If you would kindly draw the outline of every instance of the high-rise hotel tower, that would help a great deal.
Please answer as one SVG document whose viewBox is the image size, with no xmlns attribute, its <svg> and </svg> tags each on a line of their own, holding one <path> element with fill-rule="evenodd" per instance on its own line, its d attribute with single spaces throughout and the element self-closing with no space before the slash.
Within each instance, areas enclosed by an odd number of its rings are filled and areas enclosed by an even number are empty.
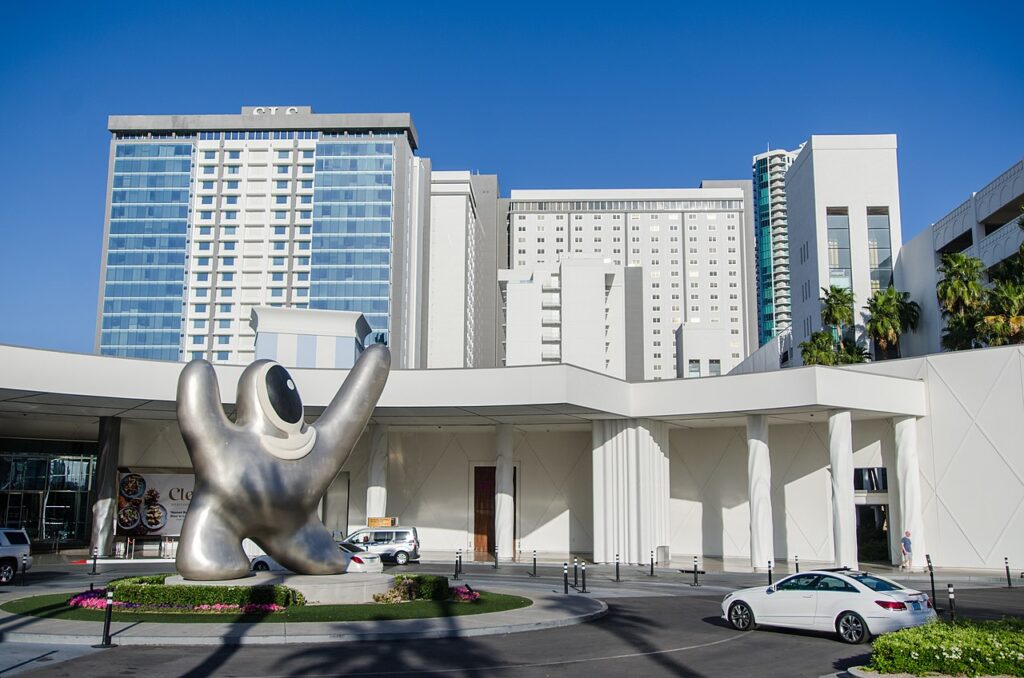
<svg viewBox="0 0 1024 678">
<path fill-rule="evenodd" d="M 380 341 L 389 341 L 397 367 L 417 367 L 425 365 L 426 262 L 430 195 L 430 161 L 415 155 L 418 139 L 409 114 L 315 114 L 306 106 L 244 107 L 240 115 L 110 116 L 111 142 L 96 348 L 100 354 L 168 360 L 203 358 L 222 363 L 247 363 L 254 358 L 254 333 L 249 324 L 252 308 L 262 306 L 361 311 Z"/>
<path fill-rule="evenodd" d="M 758 344 L 763 345 L 792 323 L 788 224 L 785 185 L 785 175 L 799 152 L 777 149 L 753 156 L 754 224 L 755 243 L 757 330 Z"/>
</svg>

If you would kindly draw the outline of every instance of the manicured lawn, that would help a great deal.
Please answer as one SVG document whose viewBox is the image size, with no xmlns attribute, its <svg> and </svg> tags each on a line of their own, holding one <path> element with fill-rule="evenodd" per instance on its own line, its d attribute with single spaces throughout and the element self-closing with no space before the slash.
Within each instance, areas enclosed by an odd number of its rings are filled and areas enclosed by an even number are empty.
<svg viewBox="0 0 1024 678">
<path fill-rule="evenodd" d="M 511 610 L 529 606 L 533 603 L 529 598 L 481 591 L 481 599 L 472 603 L 420 600 L 396 604 L 370 604 L 303 606 L 289 607 L 285 611 L 260 615 L 212 613 L 113 612 L 113 620 L 127 622 L 214 623 L 370 621 L 458 616 Z M 70 594 L 47 594 L 8 602 L 0 606 L 5 612 L 62 620 L 85 621 L 103 621 L 104 612 L 66 606 Z"/>
</svg>

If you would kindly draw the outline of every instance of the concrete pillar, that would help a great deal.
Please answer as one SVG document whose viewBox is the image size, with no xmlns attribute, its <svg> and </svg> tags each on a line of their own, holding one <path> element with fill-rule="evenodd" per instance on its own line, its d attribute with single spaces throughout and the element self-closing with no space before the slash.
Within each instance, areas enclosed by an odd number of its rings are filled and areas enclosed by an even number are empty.
<svg viewBox="0 0 1024 678">
<path fill-rule="evenodd" d="M 834 563 L 836 567 L 858 568 L 858 563 L 854 493 L 852 429 L 851 413 L 847 411 L 834 411 L 829 413 L 828 439 L 831 469 L 833 519 Z"/>
<path fill-rule="evenodd" d="M 371 426 L 370 448 L 368 470 L 368 480 L 366 500 L 366 518 L 387 516 L 387 481 L 389 442 L 388 426 L 377 424 Z"/>
<path fill-rule="evenodd" d="M 90 551 L 95 547 L 101 556 L 112 556 L 117 489 L 117 470 L 119 457 L 120 419 L 115 417 L 101 417 L 99 424 L 98 456 L 94 486 L 93 517 Z"/>
<path fill-rule="evenodd" d="M 914 568 L 926 568 L 926 545 L 924 529 L 917 430 L 917 418 L 912 416 L 893 418 L 895 435 L 897 483 L 902 529 L 894 537 L 901 540 L 907 530 L 911 533 L 913 559 L 910 565 Z"/>
<path fill-rule="evenodd" d="M 774 545 L 773 518 L 771 500 L 771 473 L 768 440 L 768 424 L 766 415 L 749 415 L 746 422 L 748 454 L 748 491 L 750 511 L 750 552 L 751 566 L 756 569 L 766 569 L 769 561 L 774 561 Z"/>
<path fill-rule="evenodd" d="M 498 550 L 500 561 L 512 560 L 514 556 L 514 514 L 515 510 L 514 497 L 514 426 L 507 424 L 497 425 L 495 484 L 495 546 Z"/>
<path fill-rule="evenodd" d="M 617 553 L 623 563 L 643 564 L 649 562 L 651 552 L 661 546 L 669 546 L 669 444 L 667 424 L 647 419 L 597 420 L 593 424 L 593 479 L 594 561 L 599 562 L 614 562 Z"/>
</svg>

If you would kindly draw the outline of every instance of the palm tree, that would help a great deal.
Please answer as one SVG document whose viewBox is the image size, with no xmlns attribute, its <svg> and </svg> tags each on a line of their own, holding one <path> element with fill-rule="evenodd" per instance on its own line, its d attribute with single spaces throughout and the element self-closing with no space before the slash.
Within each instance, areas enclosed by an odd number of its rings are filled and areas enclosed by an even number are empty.
<svg viewBox="0 0 1024 678">
<path fill-rule="evenodd" d="M 869 354 L 866 348 L 861 344 L 851 340 L 841 342 L 838 353 L 836 354 L 837 364 L 848 364 L 863 363 L 868 361 Z"/>
<path fill-rule="evenodd" d="M 985 313 L 980 326 L 983 337 L 988 345 L 993 346 L 1024 343 L 1024 285 L 1012 282 L 1001 281 L 986 293 Z"/>
<path fill-rule="evenodd" d="M 883 290 L 878 290 L 868 299 L 868 303 L 864 308 L 869 314 L 865 327 L 875 346 L 876 359 L 883 359 L 890 356 L 890 347 L 892 356 L 899 357 L 899 338 L 904 332 L 915 330 L 920 319 L 920 306 L 909 298 L 909 293 L 899 291 L 890 286 Z"/>
<path fill-rule="evenodd" d="M 837 356 L 831 332 L 819 331 L 811 334 L 808 340 L 800 343 L 801 355 L 802 360 L 805 365 L 835 365 L 837 361 Z"/>
<path fill-rule="evenodd" d="M 977 347 L 980 343 L 978 328 L 982 303 L 985 295 L 980 281 L 982 268 L 982 261 L 962 253 L 943 254 L 938 271 L 943 276 L 936 288 L 937 298 L 943 315 L 946 319 L 946 327 L 942 340 L 943 347 L 948 350 L 958 350 Z"/>
<path fill-rule="evenodd" d="M 833 328 L 834 334 L 834 342 L 836 349 L 845 336 L 845 326 L 852 326 L 854 319 L 854 296 L 852 290 L 832 284 L 829 288 L 822 288 L 824 296 L 820 298 L 822 305 L 821 317 L 824 325 Z"/>
</svg>

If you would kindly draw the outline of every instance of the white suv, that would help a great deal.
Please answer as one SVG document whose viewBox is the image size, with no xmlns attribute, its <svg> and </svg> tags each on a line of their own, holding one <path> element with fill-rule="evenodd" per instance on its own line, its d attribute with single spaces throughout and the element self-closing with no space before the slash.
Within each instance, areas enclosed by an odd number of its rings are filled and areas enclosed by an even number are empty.
<svg viewBox="0 0 1024 678">
<path fill-rule="evenodd" d="M 27 533 L 24 529 L 6 528 L 0 528 L 0 584 L 7 584 L 11 582 L 22 566 L 23 558 L 27 569 L 31 568 L 33 560 L 30 554 L 30 541 Z"/>
</svg>

